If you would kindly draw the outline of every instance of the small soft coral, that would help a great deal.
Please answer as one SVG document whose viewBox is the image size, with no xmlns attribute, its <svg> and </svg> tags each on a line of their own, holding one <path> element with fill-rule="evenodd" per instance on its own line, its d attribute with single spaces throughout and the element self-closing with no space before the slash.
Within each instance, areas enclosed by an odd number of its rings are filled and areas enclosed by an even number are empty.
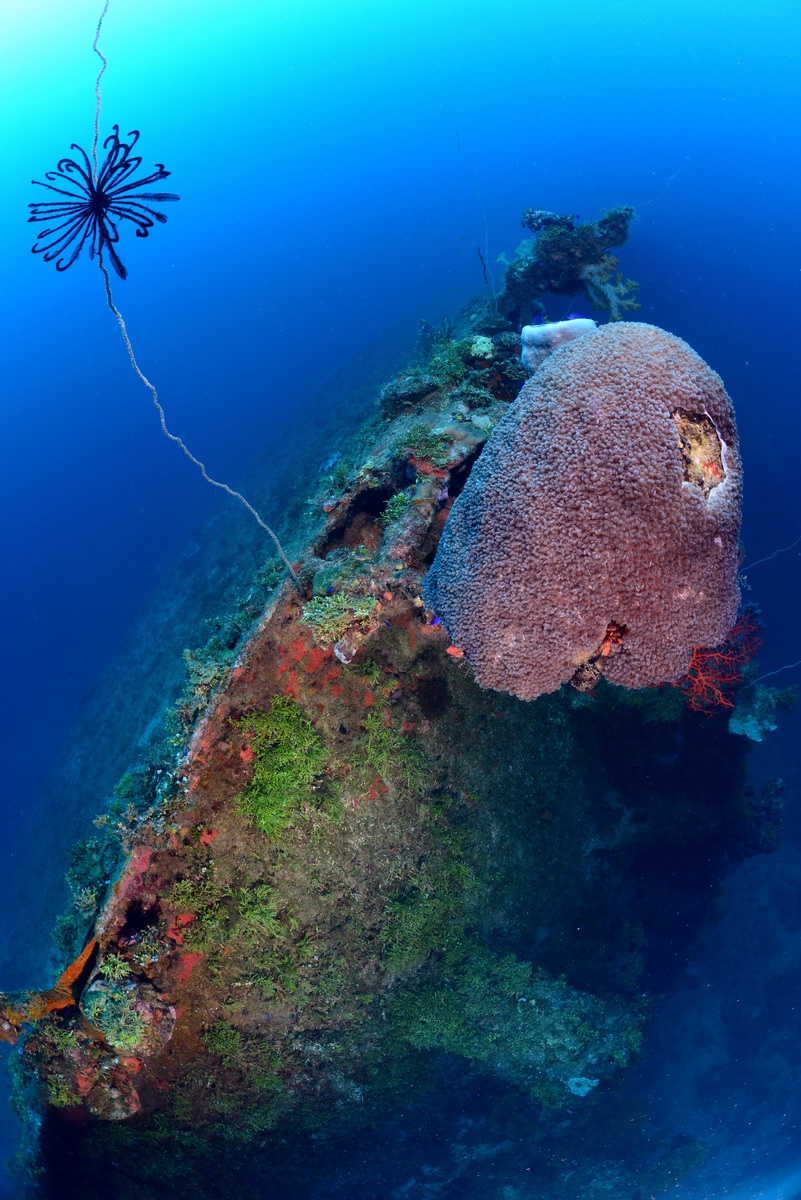
<svg viewBox="0 0 801 1200">
<path fill-rule="evenodd" d="M 573 214 L 558 215 L 539 209 L 526 209 L 521 223 L 536 235 L 536 239 L 524 244 L 516 259 L 507 267 L 504 290 L 499 298 L 499 309 L 515 323 L 519 323 L 536 305 L 538 298 L 547 292 L 564 295 L 576 295 L 584 291 L 596 307 L 609 312 L 612 320 L 620 320 L 622 311 L 636 306 L 630 295 L 637 285 L 616 275 L 617 260 L 609 253 L 610 248 L 625 243 L 634 211 L 630 206 L 617 206 L 602 213 L 596 222 L 577 223 Z"/>
<path fill-rule="evenodd" d="M 610 254 L 606 254 L 599 263 L 585 269 L 583 276 L 584 288 L 587 296 L 594 308 L 609 312 L 611 321 L 619 321 L 624 319 L 623 312 L 637 310 L 641 306 L 634 298 L 632 293 L 639 289 L 639 285 L 616 270 L 620 260 Z"/>
<path fill-rule="evenodd" d="M 376 597 L 369 595 L 353 595 L 345 593 L 337 593 L 327 596 L 314 598 L 304 605 L 302 617 L 303 621 L 312 628 L 317 639 L 324 644 L 331 644 L 339 641 L 353 625 L 362 623 L 372 616 L 376 607 Z"/>
</svg>

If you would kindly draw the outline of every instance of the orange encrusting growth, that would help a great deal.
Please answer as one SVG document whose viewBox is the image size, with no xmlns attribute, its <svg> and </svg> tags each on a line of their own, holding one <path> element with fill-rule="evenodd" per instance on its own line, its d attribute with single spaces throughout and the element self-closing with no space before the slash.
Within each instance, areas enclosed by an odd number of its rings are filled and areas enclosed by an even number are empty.
<svg viewBox="0 0 801 1200">
<path fill-rule="evenodd" d="M 59 978 L 53 988 L 39 992 L 24 992 L 14 996 L 0 996 L 0 1040 L 16 1042 L 21 1024 L 42 1020 L 50 1013 L 76 1004 L 75 986 L 97 949 L 98 943 L 93 938 L 76 959 Z"/>
</svg>

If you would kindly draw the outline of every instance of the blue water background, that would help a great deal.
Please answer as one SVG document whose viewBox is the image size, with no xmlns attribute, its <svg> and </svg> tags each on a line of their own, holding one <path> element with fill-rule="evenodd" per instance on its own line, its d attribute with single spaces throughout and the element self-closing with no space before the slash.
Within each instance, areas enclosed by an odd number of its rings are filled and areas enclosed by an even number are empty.
<svg viewBox="0 0 801 1200">
<path fill-rule="evenodd" d="M 157 385 L 171 424 L 218 477 L 236 482 L 257 450 L 309 435 L 309 415 L 296 416 L 329 373 L 376 350 L 412 343 L 419 318 L 436 321 L 483 288 L 476 247 L 488 245 L 490 262 L 521 240 L 520 213 L 529 204 L 594 218 L 606 205 L 634 203 L 639 216 L 621 256 L 623 271 L 641 282 L 642 318 L 686 338 L 722 375 L 737 407 L 747 475 L 744 541 L 749 561 L 770 553 L 801 534 L 797 317 L 801 304 L 797 114 L 801 109 L 801 11 L 791 0 L 530 3 L 411 0 L 217 4 L 198 0 L 112 0 L 100 42 L 110 64 L 103 81 L 102 131 L 140 129 L 144 168 L 164 160 L 181 200 L 146 242 L 127 235 L 119 248 L 131 278 L 114 286 L 142 367 Z M 0 75 L 2 335 L 0 339 L 3 695 L 1 886 L 7 925 L 24 928 L 30 957 L 5 958 L 5 987 L 45 983 L 51 913 L 21 911 L 18 899 L 61 847 L 59 806 L 41 800 L 44 781 L 125 630 L 219 505 L 226 504 L 162 436 L 148 395 L 130 369 L 95 266 L 84 260 L 62 275 L 29 251 L 35 228 L 24 224 L 27 201 L 49 195 L 30 186 L 77 141 L 88 149 L 92 135 L 97 60 L 90 49 L 100 5 L 50 2 L 0 18 Z M 764 671 L 801 658 L 799 546 L 748 577 L 766 620 Z M 756 775 L 785 774 L 796 806 L 798 776 L 787 731 L 754 758 Z M 798 669 L 775 677 L 778 684 L 801 683 Z M 786 1146 L 775 1158 L 779 1175 L 792 1156 Z"/>
</svg>

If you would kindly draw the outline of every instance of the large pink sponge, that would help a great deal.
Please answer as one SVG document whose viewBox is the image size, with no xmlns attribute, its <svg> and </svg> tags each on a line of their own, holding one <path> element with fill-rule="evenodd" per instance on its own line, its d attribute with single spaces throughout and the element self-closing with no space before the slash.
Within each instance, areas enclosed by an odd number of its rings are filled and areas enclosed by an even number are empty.
<svg viewBox="0 0 801 1200">
<path fill-rule="evenodd" d="M 424 601 L 441 616 L 454 644 L 462 649 L 480 685 L 532 699 L 569 681 L 588 689 L 600 674 L 630 689 L 681 678 L 688 670 L 693 646 L 719 645 L 735 622 L 739 599 L 737 573 L 742 481 L 736 427 L 731 403 L 719 376 L 682 340 L 652 325 L 612 323 L 560 347 L 543 363 L 498 424 L 448 518 L 435 559 L 424 585 Z"/>
</svg>

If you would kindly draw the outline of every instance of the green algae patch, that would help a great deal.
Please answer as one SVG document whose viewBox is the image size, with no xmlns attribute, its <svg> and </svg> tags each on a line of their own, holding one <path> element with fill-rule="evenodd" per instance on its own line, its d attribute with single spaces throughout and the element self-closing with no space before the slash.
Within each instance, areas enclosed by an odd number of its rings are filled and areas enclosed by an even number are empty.
<svg viewBox="0 0 801 1200">
<path fill-rule="evenodd" d="M 439 962 L 430 981 L 411 987 L 397 999 L 393 1014 L 397 1038 L 418 1050 L 440 1050 L 485 1066 L 494 1074 L 526 1090 L 536 1102 L 550 1109 L 570 1108 L 617 1069 L 624 1067 L 638 1050 L 642 1039 L 640 1023 L 624 1002 L 608 1001 L 579 991 L 511 954 L 500 955 L 479 944 L 464 943 Z"/>
<path fill-rule="evenodd" d="M 107 980 L 111 982 L 119 982 L 129 977 L 131 972 L 127 960 L 118 954 L 111 953 L 106 956 L 99 965 L 99 973 Z"/>
<path fill-rule="evenodd" d="M 427 422 L 420 420 L 411 425 L 402 439 L 402 450 L 413 455 L 417 459 L 426 461 L 435 467 L 444 467 L 449 461 L 451 444 L 448 438 L 441 434 L 435 433 Z"/>
<path fill-rule="evenodd" d="M 402 518 L 407 512 L 412 499 L 412 493 L 408 490 L 402 490 L 395 493 L 386 504 L 383 512 L 380 518 L 382 525 L 387 526 L 391 525 Z"/>
<path fill-rule="evenodd" d="M 203 1040 L 206 1048 L 213 1054 L 218 1055 L 225 1066 L 236 1066 L 242 1057 L 243 1053 L 243 1038 L 241 1032 L 226 1022 L 220 1019 L 205 1034 Z"/>
<path fill-rule="evenodd" d="M 317 597 L 310 600 L 303 608 L 302 619 L 314 632 L 319 642 L 324 645 L 329 645 L 338 641 L 354 623 L 368 620 L 374 613 L 376 605 L 376 597 L 351 595 L 344 592 L 339 592 L 329 596 Z"/>
<path fill-rule="evenodd" d="M 135 985 L 121 986 L 116 983 L 95 983 L 86 994 L 83 1005 L 83 1011 L 88 1021 L 99 1029 L 110 1046 L 119 1051 L 131 1051 L 141 1043 L 146 1029 L 145 1017 L 134 1009 L 131 1003 Z"/>
<path fill-rule="evenodd" d="M 639 689 L 627 689 L 601 679 L 596 690 L 605 709 L 610 711 L 617 710 L 624 721 L 630 712 L 641 717 L 646 724 L 662 723 L 679 724 L 686 706 L 686 701 L 682 692 L 671 684 L 661 684 Z"/>
<path fill-rule="evenodd" d="M 444 951 L 455 942 L 462 943 L 462 931 L 455 919 L 458 912 L 458 900 L 447 886 L 443 888 L 442 881 L 437 881 L 437 891 L 421 891 L 416 889 L 409 893 L 398 895 L 389 900 L 384 911 L 384 922 L 380 937 L 387 963 L 394 969 L 404 969 L 418 966 L 434 953 Z"/>
<path fill-rule="evenodd" d="M 430 773 L 430 769 L 419 742 L 411 739 L 393 726 L 389 710 L 379 710 L 371 709 L 363 723 L 364 735 L 357 743 L 357 752 L 362 754 L 361 771 L 363 778 L 367 781 L 371 775 L 377 775 L 385 785 L 396 780 L 411 793 L 419 796 L 425 792 Z"/>
<path fill-rule="evenodd" d="M 321 784 L 329 758 L 328 751 L 309 718 L 296 701 L 284 696 L 274 696 L 268 711 L 250 714 L 236 723 L 245 733 L 254 756 L 252 780 L 235 801 L 237 808 L 252 820 L 261 833 L 273 840 L 295 821 Z"/>
</svg>

